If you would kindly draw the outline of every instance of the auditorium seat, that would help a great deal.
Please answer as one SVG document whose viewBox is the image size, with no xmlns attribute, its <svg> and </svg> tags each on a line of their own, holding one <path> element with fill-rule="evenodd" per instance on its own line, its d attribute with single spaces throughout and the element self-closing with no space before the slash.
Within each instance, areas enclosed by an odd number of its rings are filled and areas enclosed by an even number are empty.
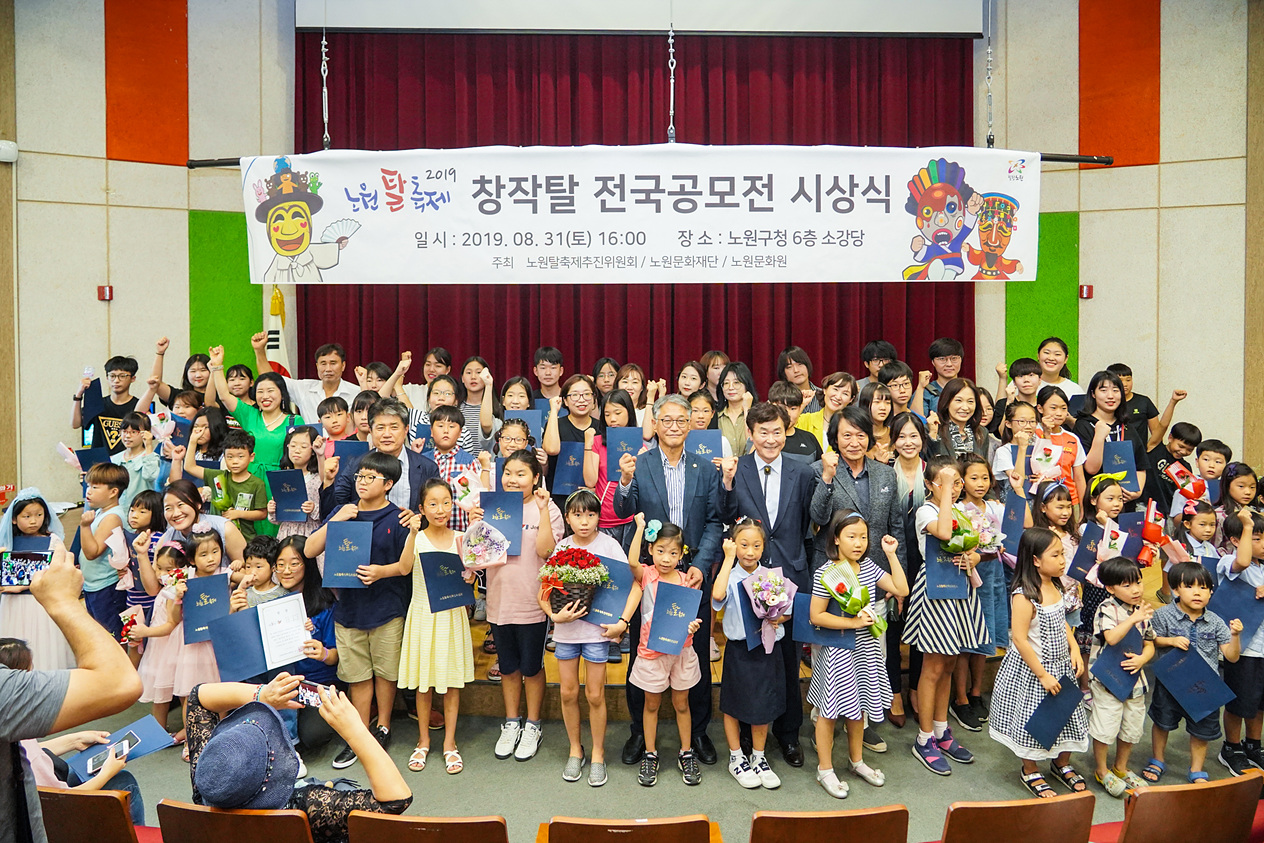
<svg viewBox="0 0 1264 843">
<path fill-rule="evenodd" d="M 1264 811 L 1259 802 L 1264 775 L 1260 770 L 1251 770 L 1240 777 L 1197 784 L 1179 784 L 1138 788 L 1127 795 L 1124 821 L 1095 825 L 1089 839 L 1094 843 L 1158 843 L 1196 839 L 1201 843 L 1264 843 Z"/>
<path fill-rule="evenodd" d="M 160 824 L 165 838 L 183 843 L 313 843 L 307 815 L 301 810 L 224 810 L 164 799 L 157 806 Z"/>
<path fill-rule="evenodd" d="M 509 843 L 505 818 L 497 816 L 469 817 L 429 817 L 401 816 L 363 811 L 352 811 L 348 817 L 349 843 Z"/>
<path fill-rule="evenodd" d="M 784 812 L 762 811 L 755 813 L 752 821 L 750 843 L 799 843 L 812 840 L 820 841 L 849 839 L 871 843 L 907 843 L 909 812 L 903 804 L 875 808 L 826 812 Z"/>
<path fill-rule="evenodd" d="M 39 791 L 41 806 L 48 843 L 79 843 L 86 838 L 98 843 L 161 843 L 162 835 L 159 827 L 133 826 L 129 806 L 130 794 L 124 791 L 105 790 L 91 791 L 40 787 Z"/>
<path fill-rule="evenodd" d="M 722 843 L 718 824 L 709 821 L 705 814 L 680 817 L 625 820 L 555 817 L 538 828 L 537 843 L 655 843 Z"/>
</svg>

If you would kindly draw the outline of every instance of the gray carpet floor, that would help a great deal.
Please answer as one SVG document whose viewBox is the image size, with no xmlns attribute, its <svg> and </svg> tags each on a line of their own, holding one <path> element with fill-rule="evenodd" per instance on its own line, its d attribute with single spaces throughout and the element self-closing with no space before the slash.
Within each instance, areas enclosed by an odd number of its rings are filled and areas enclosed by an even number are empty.
<svg viewBox="0 0 1264 843">
<path fill-rule="evenodd" d="M 726 841 L 747 841 L 753 812 L 758 810 L 825 811 L 902 804 L 910 808 L 910 842 L 936 840 L 942 831 L 946 809 L 951 802 L 1021 799 L 1029 795 L 1018 780 L 1018 763 L 1011 753 L 983 733 L 955 732 L 976 757 L 975 764 L 954 767 L 953 775 L 941 778 L 926 771 L 910 753 L 917 731 L 912 721 L 899 731 L 886 723 L 877 727 L 890 746 L 885 755 L 865 751 L 867 762 L 884 770 L 888 781 L 882 789 L 870 786 L 848 770 L 844 741 L 835 741 L 835 767 L 852 792 L 846 800 L 831 799 L 815 781 L 816 755 L 812 750 L 808 722 L 804 730 L 805 767 L 793 770 L 772 750 L 769 759 L 784 783 L 778 791 L 744 790 L 728 775 L 722 725 L 713 721 L 710 732 L 722 759 L 715 767 L 704 766 L 702 784 L 689 788 L 666 762 L 679 747 L 674 722 L 664 720 L 660 729 L 660 751 L 665 760 L 657 785 L 651 789 L 638 786 L 635 767 L 624 766 L 617 760 L 627 733 L 627 724 L 616 722 L 608 730 L 609 783 L 601 788 L 589 788 L 585 778 L 570 784 L 560 778 L 568 749 L 561 722 L 545 722 L 543 742 L 535 759 L 524 762 L 495 759 L 493 751 L 501 720 L 483 717 L 462 717 L 457 740 L 465 761 L 464 773 L 446 775 L 440 753 L 435 751 L 425 772 L 409 773 L 405 764 L 417 737 L 417 723 L 397 713 L 390 751 L 412 787 L 415 799 L 407 814 L 435 816 L 499 815 L 506 818 L 512 843 L 533 841 L 539 824 L 554 816 L 634 818 L 702 813 L 718 823 Z M 189 769 L 176 748 L 136 760 L 128 767 L 142 786 L 149 824 L 157 825 L 156 805 L 161 799 L 190 800 Z M 1109 796 L 1091 780 L 1092 760 L 1087 754 L 1074 760 L 1096 796 L 1095 823 L 1122 820 L 1123 803 Z M 1167 784 L 1183 782 L 1188 768 L 1188 738 L 1180 732 L 1169 742 Z M 312 776 L 335 776 L 330 763 L 341 743 L 303 754 Z M 113 731 L 148 713 L 150 706 L 137 704 L 128 711 L 89 726 Z M 1214 759 L 1219 742 L 1211 746 L 1208 770 L 1213 780 L 1229 775 Z M 1149 736 L 1134 750 L 1134 770 L 1149 758 Z M 364 781 L 362 768 L 356 765 L 338 774 Z M 434 747 L 441 746 L 440 733 L 434 733 Z"/>
</svg>

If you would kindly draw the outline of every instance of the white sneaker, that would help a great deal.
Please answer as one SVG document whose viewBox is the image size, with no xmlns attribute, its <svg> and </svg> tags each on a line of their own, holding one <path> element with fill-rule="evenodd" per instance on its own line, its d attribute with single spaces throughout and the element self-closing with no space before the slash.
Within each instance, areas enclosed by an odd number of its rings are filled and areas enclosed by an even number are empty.
<svg viewBox="0 0 1264 843">
<path fill-rule="evenodd" d="M 486 600 L 480 597 L 476 599 L 474 606 L 473 620 L 478 621 L 486 621 Z"/>
<path fill-rule="evenodd" d="M 518 721 L 506 721 L 501 728 L 501 733 L 495 745 L 495 756 L 500 759 L 505 759 L 513 755 L 520 739 L 522 730 Z"/>
<path fill-rule="evenodd" d="M 744 788 L 753 789 L 760 787 L 760 781 L 759 777 L 750 767 L 747 760 L 744 756 L 739 756 L 738 758 L 731 760 L 728 769 L 733 778 Z"/>
<path fill-rule="evenodd" d="M 300 754 L 296 753 L 298 760 L 298 766 L 296 774 L 296 780 L 300 780 L 306 778 L 308 774 L 307 768 Z"/>
<path fill-rule="evenodd" d="M 531 759 L 536 753 L 542 736 L 541 726 L 527 722 L 518 743 L 514 754 L 515 760 L 524 761 Z"/>
<path fill-rule="evenodd" d="M 710 662 L 716 662 L 720 661 L 722 656 L 717 643 L 713 636 L 710 640 Z"/>
<path fill-rule="evenodd" d="M 752 768 L 759 780 L 760 785 L 766 789 L 778 789 L 781 785 L 781 780 L 771 768 L 766 758 L 758 758 L 752 766 Z"/>
</svg>

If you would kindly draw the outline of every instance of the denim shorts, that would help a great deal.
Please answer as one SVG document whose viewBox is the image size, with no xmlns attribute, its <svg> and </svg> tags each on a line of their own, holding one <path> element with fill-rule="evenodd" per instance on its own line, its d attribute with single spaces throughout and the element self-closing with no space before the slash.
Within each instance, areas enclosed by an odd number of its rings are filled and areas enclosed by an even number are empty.
<svg viewBox="0 0 1264 843">
<path fill-rule="evenodd" d="M 564 661 L 581 658 L 590 663 L 607 663 L 609 653 L 609 642 L 569 643 L 555 641 L 555 657 L 560 661 Z"/>
<path fill-rule="evenodd" d="M 1160 682 L 1156 681 L 1148 714 L 1154 725 L 1162 731 L 1171 732 L 1177 730 L 1181 720 L 1185 720 L 1188 733 L 1193 737 L 1208 742 L 1215 741 L 1221 737 L 1219 722 L 1219 709 L 1197 721 L 1192 720 L 1172 694 Z"/>
</svg>

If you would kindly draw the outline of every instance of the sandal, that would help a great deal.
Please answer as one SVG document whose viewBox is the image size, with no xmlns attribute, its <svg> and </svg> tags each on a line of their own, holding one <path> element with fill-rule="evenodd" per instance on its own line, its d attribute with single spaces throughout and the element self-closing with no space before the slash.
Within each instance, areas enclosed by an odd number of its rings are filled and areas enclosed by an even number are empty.
<svg viewBox="0 0 1264 843">
<path fill-rule="evenodd" d="M 1122 798 L 1128 788 L 1126 781 L 1111 770 L 1108 770 L 1105 776 L 1095 775 L 1096 780 L 1106 791 L 1111 796 L 1117 798 Z"/>
<path fill-rule="evenodd" d="M 1131 770 L 1127 770 L 1123 773 L 1122 778 L 1127 788 L 1134 790 L 1141 787 L 1148 787 L 1150 784 Z"/>
<path fill-rule="evenodd" d="M 173 745 L 183 745 L 186 741 L 186 729 L 183 728 L 171 735 L 172 739 Z"/>
<path fill-rule="evenodd" d="M 463 769 L 463 761 L 458 750 L 443 751 L 446 773 L 453 775 L 460 773 Z"/>
<path fill-rule="evenodd" d="M 1200 782 L 1209 782 L 1209 775 L 1204 771 L 1190 771 L 1188 775 L 1188 781 L 1192 784 Z"/>
<path fill-rule="evenodd" d="M 1051 765 L 1050 770 L 1060 782 L 1072 793 L 1079 793 L 1085 791 L 1087 787 L 1085 779 L 1069 764 L 1059 768 L 1054 761 Z"/>
<path fill-rule="evenodd" d="M 502 674 L 497 663 L 488 668 L 488 679 L 491 681 L 501 681 L 502 677 Z"/>
<path fill-rule="evenodd" d="M 489 654 L 497 654 L 497 649 L 496 644 L 493 638 L 489 635 L 483 642 L 482 647 L 483 652 Z"/>
<path fill-rule="evenodd" d="M 1053 796 L 1053 790 L 1046 782 L 1042 774 L 1038 771 L 1030 774 L 1024 774 L 1020 773 L 1020 778 L 1024 786 L 1037 798 L 1045 798 L 1047 794 Z"/>
<path fill-rule="evenodd" d="M 407 766 L 410 771 L 417 772 L 423 771 L 426 765 L 428 754 L 431 748 L 427 747 L 417 746 L 412 752 L 408 760 Z"/>
<path fill-rule="evenodd" d="M 1155 784 L 1159 782 L 1166 771 L 1166 765 L 1156 759 L 1152 758 L 1142 770 L 1140 775 L 1148 784 Z"/>
<path fill-rule="evenodd" d="M 182 751 L 182 758 L 184 762 L 190 762 L 190 757 L 188 744 L 184 743 Z"/>
</svg>

